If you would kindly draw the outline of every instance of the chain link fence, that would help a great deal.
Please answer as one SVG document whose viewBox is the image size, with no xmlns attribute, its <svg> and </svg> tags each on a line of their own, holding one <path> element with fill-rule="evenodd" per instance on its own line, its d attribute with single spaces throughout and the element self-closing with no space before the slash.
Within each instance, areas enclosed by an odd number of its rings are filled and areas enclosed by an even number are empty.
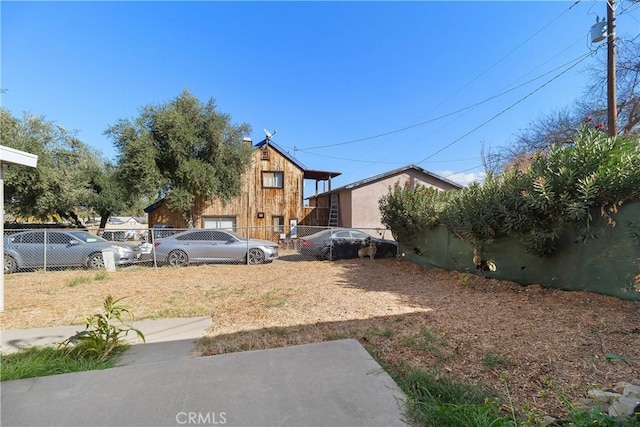
<svg viewBox="0 0 640 427">
<path fill-rule="evenodd" d="M 38 229 L 5 229 L 4 236 L 4 273 L 10 273 L 27 270 L 39 270 L 48 271 L 72 268 L 99 269 L 107 268 L 112 271 L 117 266 L 129 265 L 136 262 L 138 251 L 138 242 L 121 242 L 109 241 L 82 229 L 72 228 L 59 229 L 47 228 Z"/>
<path fill-rule="evenodd" d="M 397 243 L 393 241 L 389 230 L 361 228 L 357 230 L 339 228 L 299 226 L 289 227 L 261 227 L 226 229 L 180 229 L 157 226 L 146 229 L 126 230 L 119 228 L 105 228 L 94 233 L 80 229 L 5 229 L 4 240 L 4 273 L 23 271 L 51 271 L 74 268 L 87 269 L 105 269 L 112 271 L 119 267 L 138 265 L 157 267 L 166 265 L 181 266 L 205 263 L 221 263 L 254 265 L 270 263 L 276 260 L 287 261 L 330 260 L 361 257 L 376 258 L 395 256 L 397 252 Z"/>
</svg>

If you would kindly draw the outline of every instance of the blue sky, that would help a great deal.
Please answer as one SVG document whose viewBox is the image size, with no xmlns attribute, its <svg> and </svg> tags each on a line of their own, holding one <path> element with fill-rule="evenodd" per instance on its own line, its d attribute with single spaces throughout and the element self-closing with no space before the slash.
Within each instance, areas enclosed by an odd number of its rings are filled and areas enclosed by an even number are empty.
<svg viewBox="0 0 640 427">
<path fill-rule="evenodd" d="M 1 2 L 1 71 L 2 105 L 18 117 L 24 112 L 42 116 L 65 128 L 76 130 L 79 138 L 112 160 L 118 154 L 103 130 L 120 118 L 135 118 L 142 106 L 167 102 L 186 88 L 203 101 L 214 98 L 219 110 L 232 116 L 234 122 L 251 124 L 254 143 L 264 139 L 263 127 L 277 132 L 272 139 L 309 169 L 343 172 L 334 182 L 335 187 L 413 163 L 463 184 L 482 174 L 481 147 L 507 146 L 517 132 L 542 115 L 567 107 L 582 94 L 589 77 L 586 68 L 597 66 L 606 53 L 604 45 L 596 56 L 588 56 L 597 46 L 589 42 L 589 28 L 607 13 L 604 1 L 336 2 L 41 2 Z M 617 35 L 632 38 L 640 34 L 640 4 L 619 0 Z"/>
</svg>

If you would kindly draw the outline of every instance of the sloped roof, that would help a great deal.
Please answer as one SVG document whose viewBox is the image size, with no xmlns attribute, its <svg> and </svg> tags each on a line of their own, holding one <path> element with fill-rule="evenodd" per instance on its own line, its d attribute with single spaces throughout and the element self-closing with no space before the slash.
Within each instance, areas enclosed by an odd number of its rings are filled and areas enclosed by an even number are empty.
<svg viewBox="0 0 640 427">
<path fill-rule="evenodd" d="M 462 188 L 462 185 L 456 183 L 448 179 L 428 171 L 422 168 L 412 164 L 386 172 L 367 178 L 355 182 L 336 188 L 331 191 L 320 194 L 318 196 L 334 192 L 338 192 L 344 190 L 352 190 L 372 183 L 378 181 L 403 173 L 409 170 L 413 170 L 432 177 L 450 185 L 458 189 Z"/>
<path fill-rule="evenodd" d="M 258 149 L 263 147 L 263 146 L 267 145 L 275 150 L 303 171 L 303 175 L 304 179 L 323 180 L 327 180 L 335 177 L 341 175 L 341 172 L 337 172 L 314 170 L 310 170 L 294 157 L 280 147 L 271 140 L 264 139 L 264 140 L 254 145 L 254 149 Z"/>
<path fill-rule="evenodd" d="M 144 208 L 144 212 L 147 213 L 148 213 L 152 211 L 160 206 L 165 202 L 165 198 L 162 198 L 155 201 L 155 202 L 148 206 Z"/>
</svg>

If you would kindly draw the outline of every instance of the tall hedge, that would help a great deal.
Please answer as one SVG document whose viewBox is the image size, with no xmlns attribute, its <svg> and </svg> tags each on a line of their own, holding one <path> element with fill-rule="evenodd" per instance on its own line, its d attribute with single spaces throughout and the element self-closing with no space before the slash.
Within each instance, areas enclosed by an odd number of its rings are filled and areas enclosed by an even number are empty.
<svg viewBox="0 0 640 427">
<path fill-rule="evenodd" d="M 611 138 L 602 131 L 584 125 L 571 145 L 554 146 L 543 152 L 533 153 L 528 166 L 510 169 L 497 176 L 489 175 L 483 184 L 474 183 L 460 190 L 439 191 L 419 185 L 415 187 L 397 185 L 379 201 L 383 223 L 399 237 L 413 235 L 443 223 L 455 237 L 470 243 L 480 251 L 495 239 L 508 236 L 518 238 L 530 254 L 543 256 L 552 252 L 561 233 L 569 226 L 577 227 L 582 240 L 595 237 L 598 231 L 591 226 L 594 208 L 615 227 L 615 222 L 611 214 L 627 201 L 640 199 L 640 141 L 620 136 Z"/>
</svg>

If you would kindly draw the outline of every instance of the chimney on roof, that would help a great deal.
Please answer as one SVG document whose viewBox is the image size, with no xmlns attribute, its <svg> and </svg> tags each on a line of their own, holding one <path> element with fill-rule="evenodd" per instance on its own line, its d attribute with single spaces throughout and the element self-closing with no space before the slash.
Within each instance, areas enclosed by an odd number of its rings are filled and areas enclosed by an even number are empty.
<svg viewBox="0 0 640 427">
<path fill-rule="evenodd" d="M 251 138 L 249 137 L 244 137 L 243 140 L 243 144 L 245 144 L 249 146 L 250 148 L 253 147 L 253 142 Z"/>
</svg>

